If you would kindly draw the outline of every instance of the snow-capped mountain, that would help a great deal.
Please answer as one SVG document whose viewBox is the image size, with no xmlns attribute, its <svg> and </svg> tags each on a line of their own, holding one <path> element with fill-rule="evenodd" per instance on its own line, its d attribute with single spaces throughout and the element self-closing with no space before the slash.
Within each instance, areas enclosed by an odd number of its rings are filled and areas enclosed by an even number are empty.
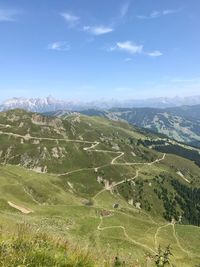
<svg viewBox="0 0 200 267">
<path fill-rule="evenodd" d="M 147 99 L 137 100 L 123 100 L 125 101 L 113 100 L 108 101 L 102 100 L 87 102 L 75 101 L 70 101 L 58 100 L 50 96 L 45 98 L 14 98 L 4 101 L 0 106 L 0 111 L 8 110 L 17 108 L 24 109 L 28 111 L 37 112 L 42 112 L 40 113 L 55 111 L 60 110 L 77 111 L 87 109 L 108 109 L 116 107 L 122 108 L 143 107 L 163 108 L 172 107 L 176 107 L 184 105 L 196 105 L 200 104 L 200 96 L 183 97 L 165 98 L 164 97 L 158 98 Z"/>
<path fill-rule="evenodd" d="M 70 102 L 58 100 L 50 96 L 51 97 L 41 98 L 13 98 L 5 101 L 0 105 L 0 109 L 1 111 L 19 108 L 34 112 L 47 112 L 59 110 L 72 110 L 77 108 L 80 104 L 77 102 Z"/>
</svg>

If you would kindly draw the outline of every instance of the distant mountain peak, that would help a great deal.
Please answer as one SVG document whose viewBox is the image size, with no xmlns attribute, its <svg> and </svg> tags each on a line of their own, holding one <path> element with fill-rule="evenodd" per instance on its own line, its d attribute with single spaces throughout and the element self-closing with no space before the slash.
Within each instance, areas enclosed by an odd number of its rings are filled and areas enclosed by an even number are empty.
<svg viewBox="0 0 200 267">
<path fill-rule="evenodd" d="M 77 111 L 87 109 L 104 109 L 117 108 L 115 107 L 121 108 L 144 107 L 164 108 L 171 107 L 176 107 L 184 105 L 195 105 L 200 104 L 200 96 L 182 97 L 177 96 L 173 98 L 162 97 L 156 98 L 145 99 L 137 100 L 113 100 L 115 99 L 104 101 L 106 100 L 91 101 L 89 102 L 75 101 L 59 100 L 54 98 L 54 97 L 50 95 L 43 98 L 31 98 L 15 97 L 4 101 L 0 106 L 0 111 L 19 108 L 34 112 L 42 112 L 40 113 L 62 110 Z"/>
</svg>

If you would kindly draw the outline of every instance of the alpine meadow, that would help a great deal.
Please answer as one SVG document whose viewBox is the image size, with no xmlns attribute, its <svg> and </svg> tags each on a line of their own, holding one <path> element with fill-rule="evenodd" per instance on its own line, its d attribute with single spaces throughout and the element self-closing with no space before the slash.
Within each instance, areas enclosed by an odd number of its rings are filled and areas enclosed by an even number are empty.
<svg viewBox="0 0 200 267">
<path fill-rule="evenodd" d="M 169 0 L 165 2 L 157 0 L 101 0 L 59 0 L 30 1 L 20 0 L 2 0 L 0 4 L 0 153 L 0 267 L 169 267 L 200 267 L 200 95 L 199 50 L 200 4 L 198 0 Z"/>
</svg>

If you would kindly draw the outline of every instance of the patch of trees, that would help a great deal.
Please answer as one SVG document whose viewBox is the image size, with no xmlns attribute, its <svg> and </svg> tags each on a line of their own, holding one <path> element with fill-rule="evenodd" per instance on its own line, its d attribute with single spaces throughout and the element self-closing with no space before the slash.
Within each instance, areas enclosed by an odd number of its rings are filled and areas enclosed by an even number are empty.
<svg viewBox="0 0 200 267">
<path fill-rule="evenodd" d="M 173 219 L 177 220 L 178 221 L 180 213 L 177 211 L 177 203 L 175 198 L 173 194 L 172 193 L 170 194 L 166 188 L 162 186 L 161 185 L 159 189 L 156 189 L 155 187 L 154 191 L 157 195 L 160 200 L 162 200 L 165 211 L 164 210 L 163 216 L 166 220 L 171 221 Z"/>
<path fill-rule="evenodd" d="M 168 179 L 165 179 L 165 174 L 161 175 L 154 178 L 154 180 L 157 184 L 157 188 L 154 188 L 154 193 L 157 195 L 158 199 L 162 200 L 165 211 L 164 210 L 163 216 L 166 220 L 170 221 L 174 219 L 179 222 L 181 216 L 182 223 L 186 224 L 190 224 L 200 226 L 200 188 L 197 188 L 186 185 L 172 178 L 171 176 L 167 175 Z M 173 188 L 167 189 L 166 187 L 165 180 Z M 176 191 L 173 193 L 171 192 Z"/>
<path fill-rule="evenodd" d="M 176 145 L 168 145 L 164 146 L 157 146 L 155 149 L 160 152 L 174 154 L 188 159 L 195 162 L 195 164 L 199 166 L 200 168 L 200 156 L 198 152 L 198 151 L 186 149 L 186 148 Z"/>
<path fill-rule="evenodd" d="M 200 188 L 195 188 L 189 187 L 183 184 L 176 180 L 171 180 L 171 184 L 174 188 L 176 190 L 177 194 L 175 198 L 176 201 L 179 205 L 183 211 L 183 222 L 188 223 L 194 225 L 200 226 Z"/>
<path fill-rule="evenodd" d="M 146 147 L 148 147 L 152 145 L 165 145 L 165 141 L 163 140 L 146 140 L 148 139 L 145 140 L 139 139 L 137 143 L 138 145 L 142 145 Z"/>
</svg>

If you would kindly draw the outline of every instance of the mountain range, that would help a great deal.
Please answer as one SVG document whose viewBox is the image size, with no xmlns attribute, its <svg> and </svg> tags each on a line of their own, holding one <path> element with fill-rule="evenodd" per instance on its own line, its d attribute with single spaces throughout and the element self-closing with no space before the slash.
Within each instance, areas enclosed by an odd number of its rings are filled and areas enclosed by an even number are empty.
<svg viewBox="0 0 200 267">
<path fill-rule="evenodd" d="M 152 99 L 141 102 L 140 105 L 149 105 L 149 107 L 128 107 L 130 106 L 139 105 L 139 102 L 132 101 L 122 102 L 117 102 L 113 101 L 109 102 L 93 102 L 89 103 L 60 101 L 50 97 L 42 99 L 38 98 L 34 99 L 14 98 L 6 101 L 0 106 L 0 111 L 18 108 L 33 112 L 37 112 L 54 116 L 59 116 L 68 115 L 69 113 L 78 112 L 90 116 L 99 116 L 114 120 L 124 120 L 131 124 L 140 128 L 145 128 L 154 132 L 163 134 L 177 141 L 200 147 L 200 105 L 178 106 L 183 103 L 199 103 L 200 97 L 196 97 L 194 102 L 194 97 L 187 98 L 163 99 Z M 158 106 L 162 106 L 162 108 L 155 108 L 156 104 Z M 172 106 L 166 108 L 167 105 Z"/>
<path fill-rule="evenodd" d="M 61 110 L 67 110 L 74 111 L 74 110 L 78 111 L 86 109 L 101 109 L 122 108 L 144 107 L 161 108 L 174 107 L 178 107 L 184 105 L 196 105 L 200 104 L 200 96 L 183 97 L 179 97 L 169 98 L 165 97 L 146 99 L 136 100 L 132 99 L 128 100 L 103 100 L 91 101 L 87 102 L 77 101 L 58 100 L 50 96 L 45 98 L 15 98 L 9 99 L 0 104 L 0 111 L 19 108 L 34 112 L 47 112 Z"/>
</svg>

